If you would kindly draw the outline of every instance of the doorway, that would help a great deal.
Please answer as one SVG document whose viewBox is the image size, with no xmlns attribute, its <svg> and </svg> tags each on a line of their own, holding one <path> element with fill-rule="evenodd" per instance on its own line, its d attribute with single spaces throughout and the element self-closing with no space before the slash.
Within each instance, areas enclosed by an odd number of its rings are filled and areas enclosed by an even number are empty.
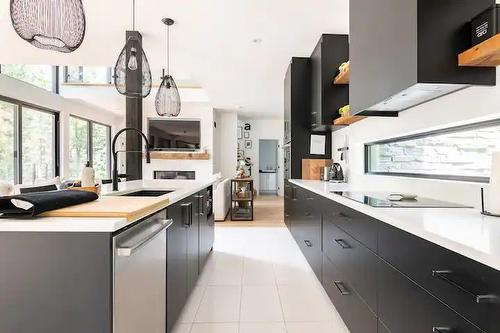
<svg viewBox="0 0 500 333">
<path fill-rule="evenodd" d="M 279 167 L 278 158 L 278 150 L 279 140 L 261 139 L 259 141 L 259 194 L 266 195 L 266 194 L 277 195 L 278 193 L 278 171 Z"/>
</svg>

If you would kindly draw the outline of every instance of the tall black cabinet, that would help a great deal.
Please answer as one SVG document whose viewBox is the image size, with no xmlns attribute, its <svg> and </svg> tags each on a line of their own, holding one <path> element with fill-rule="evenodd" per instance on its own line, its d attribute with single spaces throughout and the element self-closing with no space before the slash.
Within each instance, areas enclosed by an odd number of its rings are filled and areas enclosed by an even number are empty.
<svg viewBox="0 0 500 333">
<path fill-rule="evenodd" d="M 284 94 L 285 98 L 284 105 L 284 164 L 285 179 L 300 179 L 302 176 L 301 164 L 303 159 L 331 159 L 331 131 L 313 133 L 316 135 L 326 135 L 326 146 L 324 155 L 314 155 L 310 154 L 310 143 L 312 131 L 311 124 L 312 103 L 311 98 L 311 62 L 310 58 L 298 57 L 294 57 L 291 61 L 286 73 L 284 81 Z"/>
</svg>

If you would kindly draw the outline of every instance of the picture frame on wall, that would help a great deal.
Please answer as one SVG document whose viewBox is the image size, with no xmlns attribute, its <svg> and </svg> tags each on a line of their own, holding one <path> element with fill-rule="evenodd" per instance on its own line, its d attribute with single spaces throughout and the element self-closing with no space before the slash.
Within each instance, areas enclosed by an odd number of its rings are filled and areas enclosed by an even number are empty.
<svg viewBox="0 0 500 333">
<path fill-rule="evenodd" d="M 238 128 L 237 137 L 239 139 L 243 139 L 243 129 L 240 125 Z"/>
<path fill-rule="evenodd" d="M 249 133 L 250 134 L 249 132 L 244 132 L 244 137 L 245 139 L 249 139 L 250 137 Z"/>
<path fill-rule="evenodd" d="M 252 147 L 252 141 L 250 140 L 245 140 L 245 149 L 251 149 Z"/>
<path fill-rule="evenodd" d="M 239 160 L 244 159 L 244 151 L 242 150 L 238 150 L 237 155 L 237 159 Z"/>
</svg>

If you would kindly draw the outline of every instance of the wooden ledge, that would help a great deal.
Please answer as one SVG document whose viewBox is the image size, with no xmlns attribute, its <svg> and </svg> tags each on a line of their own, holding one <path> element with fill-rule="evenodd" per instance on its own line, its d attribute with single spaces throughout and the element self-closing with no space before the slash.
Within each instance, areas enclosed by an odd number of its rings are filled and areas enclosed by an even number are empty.
<svg viewBox="0 0 500 333">
<path fill-rule="evenodd" d="M 210 154 L 208 153 L 202 153 L 180 152 L 170 152 L 154 151 L 156 152 L 151 152 L 151 159 L 174 160 L 209 160 L 210 158 Z"/>
<path fill-rule="evenodd" d="M 485 41 L 459 54 L 458 58 L 459 66 L 489 67 L 495 67 L 500 65 L 500 33 L 499 33 Z"/>
<path fill-rule="evenodd" d="M 344 117 L 340 117 L 334 120 L 334 125 L 350 125 L 366 118 L 365 116 L 342 116 Z"/>
<path fill-rule="evenodd" d="M 336 76 L 333 82 L 334 85 L 347 84 L 349 84 L 350 73 L 349 69 L 348 69 Z"/>
</svg>

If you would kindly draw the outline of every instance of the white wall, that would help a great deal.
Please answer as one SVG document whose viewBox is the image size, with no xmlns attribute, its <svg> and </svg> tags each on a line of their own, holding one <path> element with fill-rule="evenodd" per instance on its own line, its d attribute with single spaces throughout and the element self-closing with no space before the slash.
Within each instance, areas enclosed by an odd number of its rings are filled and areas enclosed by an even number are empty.
<svg viewBox="0 0 500 333">
<path fill-rule="evenodd" d="M 251 157 L 253 165 L 252 168 L 252 176 L 254 179 L 254 186 L 257 190 L 260 188 L 259 179 L 259 139 L 273 139 L 278 140 L 279 144 L 278 151 L 278 160 L 279 164 L 278 177 L 279 195 L 283 196 L 283 152 L 282 148 L 284 134 L 283 119 L 269 119 L 261 120 L 251 119 L 249 120 L 239 120 L 239 126 L 243 126 L 243 124 L 247 123 L 251 124 L 250 138 L 248 139 L 243 138 L 240 142 L 241 149 L 244 150 L 246 157 Z M 245 140 L 252 140 L 252 149 L 245 149 L 244 144 Z"/>
<path fill-rule="evenodd" d="M 214 118 L 213 109 L 209 103 L 188 102 L 183 101 L 180 115 L 175 119 L 195 119 L 201 121 L 201 146 L 202 151 L 206 150 L 210 155 L 210 160 L 158 160 L 152 159 L 150 164 L 143 163 L 143 179 L 154 179 L 154 171 L 180 171 L 184 170 L 189 171 L 196 171 L 196 180 L 205 180 L 213 176 L 213 122 Z M 154 103 L 154 98 L 147 98 L 143 103 L 143 131 L 147 136 L 147 121 L 148 117 L 159 118 L 155 110 Z"/>
<path fill-rule="evenodd" d="M 349 182 L 361 189 L 376 191 L 402 191 L 415 193 L 424 196 L 439 198 L 479 207 L 480 201 L 480 187 L 485 185 L 473 183 L 450 181 L 431 180 L 401 177 L 368 175 L 364 174 L 364 143 L 394 137 L 472 122 L 482 120 L 500 118 L 500 69 L 497 69 L 497 79 L 498 85 L 494 87 L 472 87 L 418 106 L 400 113 L 398 118 L 368 118 L 339 131 L 333 132 L 333 142 L 334 160 L 339 160 L 337 149 L 344 144 L 346 134 L 349 141 Z"/>
<path fill-rule="evenodd" d="M 238 123 L 237 114 L 234 112 L 230 112 L 218 110 L 215 110 L 215 121 L 218 127 L 214 129 L 214 173 L 221 172 L 224 179 L 225 178 L 231 178 L 235 176 L 237 163 L 237 129 Z"/>
<path fill-rule="evenodd" d="M 97 106 L 77 99 L 69 99 L 22 81 L 0 74 L 0 95 L 54 110 L 59 112 L 61 134 L 60 139 L 61 145 L 60 149 L 61 163 L 61 168 L 60 173 L 63 178 L 67 175 L 69 164 L 69 116 L 73 115 L 97 121 L 112 127 L 112 136 L 115 130 L 120 127 L 123 121 L 123 117 L 106 109 Z"/>
</svg>

